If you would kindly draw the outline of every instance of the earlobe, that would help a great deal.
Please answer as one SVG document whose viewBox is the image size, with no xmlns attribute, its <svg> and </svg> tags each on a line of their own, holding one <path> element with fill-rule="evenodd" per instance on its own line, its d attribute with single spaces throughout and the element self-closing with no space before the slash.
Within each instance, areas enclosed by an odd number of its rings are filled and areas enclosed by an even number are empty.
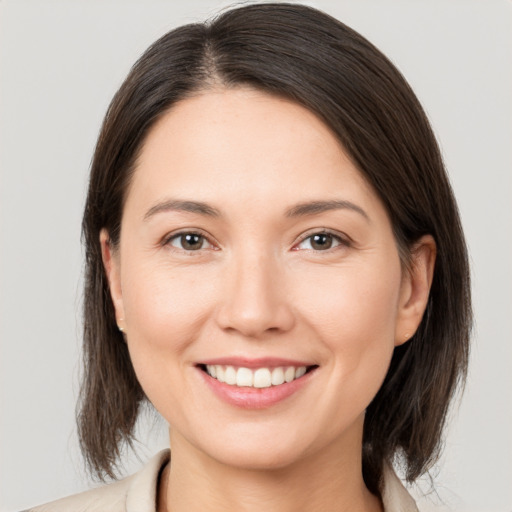
<svg viewBox="0 0 512 512">
<path fill-rule="evenodd" d="M 431 235 L 425 235 L 416 242 L 411 250 L 411 259 L 409 267 L 404 272 L 401 288 L 400 299 L 395 338 L 395 347 L 406 342 L 413 336 L 421 322 L 424 313 L 427 306 L 434 273 L 436 254 L 436 243 Z"/>
<path fill-rule="evenodd" d="M 109 235 L 106 229 L 102 229 L 100 233 L 100 240 L 102 259 L 109 286 L 110 293 L 116 314 L 116 320 L 120 330 L 124 333 L 124 311 L 120 278 L 120 266 L 119 255 L 117 254 L 110 241 Z"/>
</svg>

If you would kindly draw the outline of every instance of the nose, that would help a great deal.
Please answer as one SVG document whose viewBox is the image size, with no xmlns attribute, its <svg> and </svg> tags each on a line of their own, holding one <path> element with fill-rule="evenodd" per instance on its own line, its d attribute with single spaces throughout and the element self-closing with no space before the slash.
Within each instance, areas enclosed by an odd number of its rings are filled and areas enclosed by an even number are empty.
<svg viewBox="0 0 512 512">
<path fill-rule="evenodd" d="M 288 331 L 293 327 L 295 320 L 291 303 L 287 296 L 283 269 L 279 265 L 270 255 L 260 254 L 252 254 L 248 256 L 236 258 L 228 270 L 229 274 L 224 281 L 224 295 L 217 313 L 217 323 L 223 330 L 236 332 L 250 338 L 261 338 L 271 332 L 275 333 Z"/>
</svg>

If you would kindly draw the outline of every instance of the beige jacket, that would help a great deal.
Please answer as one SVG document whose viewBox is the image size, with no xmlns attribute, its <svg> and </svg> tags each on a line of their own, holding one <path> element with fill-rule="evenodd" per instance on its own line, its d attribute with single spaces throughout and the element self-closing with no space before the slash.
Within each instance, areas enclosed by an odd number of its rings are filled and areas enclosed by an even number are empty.
<svg viewBox="0 0 512 512">
<path fill-rule="evenodd" d="M 139 472 L 129 477 L 102 487 L 77 494 L 31 509 L 25 512 L 156 512 L 156 498 L 158 479 L 161 470 L 168 461 L 170 456 L 169 450 L 163 450 L 150 460 L 148 464 Z M 383 503 L 385 512 L 419 512 L 414 501 L 391 468 L 387 468 L 384 475 Z"/>
</svg>

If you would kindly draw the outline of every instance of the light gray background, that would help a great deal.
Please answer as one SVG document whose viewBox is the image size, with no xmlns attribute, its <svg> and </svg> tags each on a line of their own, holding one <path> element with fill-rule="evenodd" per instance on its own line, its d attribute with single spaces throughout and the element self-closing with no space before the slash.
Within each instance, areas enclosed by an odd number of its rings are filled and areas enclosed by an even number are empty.
<svg viewBox="0 0 512 512">
<path fill-rule="evenodd" d="M 0 272 L 0 508 L 3 512 L 20 510 L 88 487 L 76 442 L 74 412 L 79 366 L 81 252 L 79 233 L 88 167 L 102 117 L 112 96 L 135 59 L 155 39 L 174 26 L 204 18 L 230 3 L 215 0 L 161 1 L 85 1 L 16 0 L 0 2 L 0 243 L 1 249 Z M 366 35 L 398 65 L 410 82 L 428 112 L 443 149 L 466 229 L 473 267 L 476 325 L 469 382 L 461 407 L 450 423 L 445 453 L 436 473 L 436 488 L 445 505 L 462 512 L 512 511 L 512 328 L 512 209 L 511 204 L 512 176 L 512 2 L 505 0 L 320 0 L 313 3 Z M 141 426 L 142 460 L 167 443 L 165 429 L 161 424 L 150 430 L 144 421 Z M 422 499 L 422 510 L 431 510 L 439 500 L 434 494 Z M 141 463 L 132 457 L 126 471 L 136 469 Z"/>
</svg>

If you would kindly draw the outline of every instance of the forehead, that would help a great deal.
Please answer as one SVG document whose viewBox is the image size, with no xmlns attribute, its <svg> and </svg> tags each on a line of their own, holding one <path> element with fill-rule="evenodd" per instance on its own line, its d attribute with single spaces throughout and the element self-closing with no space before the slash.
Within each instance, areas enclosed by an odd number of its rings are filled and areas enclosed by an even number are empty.
<svg viewBox="0 0 512 512">
<path fill-rule="evenodd" d="M 291 101 L 248 88 L 209 90 L 181 101 L 172 107 L 150 130 L 140 153 L 127 201 L 147 202 L 165 194 L 183 198 L 225 203 L 231 199 L 243 200 L 247 206 L 257 203 L 263 205 L 295 202 L 313 198 L 338 199 L 340 194 L 356 195 L 367 200 L 377 200 L 374 192 L 350 159 L 329 127 L 310 111 Z"/>
</svg>

